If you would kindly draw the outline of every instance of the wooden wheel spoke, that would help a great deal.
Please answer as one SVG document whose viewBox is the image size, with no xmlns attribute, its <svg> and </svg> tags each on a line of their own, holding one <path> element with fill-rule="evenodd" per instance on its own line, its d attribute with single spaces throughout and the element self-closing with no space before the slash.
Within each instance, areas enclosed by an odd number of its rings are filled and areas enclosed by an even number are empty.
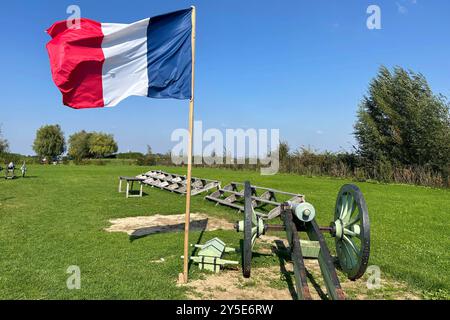
<svg viewBox="0 0 450 320">
<path fill-rule="evenodd" d="M 360 252 L 360 250 L 356 245 L 351 238 L 344 234 L 343 239 L 347 244 L 346 246 L 350 248 L 355 255 L 359 258 Z"/>
<path fill-rule="evenodd" d="M 361 221 L 361 213 L 358 209 L 358 214 L 352 219 L 347 223 L 345 223 L 345 227 L 349 227 L 350 225 L 350 227 L 357 223 Z"/>
<path fill-rule="evenodd" d="M 353 230 L 346 228 L 344 228 L 344 235 L 346 235 L 352 237 L 356 237 L 360 239 L 360 233 L 358 233 Z"/>
<path fill-rule="evenodd" d="M 357 208 L 357 204 L 355 199 L 353 199 L 351 208 L 350 213 L 348 217 L 348 220 L 350 220 L 351 216 L 352 218 Z M 358 213 L 359 215 L 359 211 L 358 209 Z"/>
<path fill-rule="evenodd" d="M 355 255 L 348 245 L 344 244 L 346 243 L 342 243 L 343 252 L 345 256 L 345 263 L 348 269 L 352 269 L 356 264 L 357 262 L 357 258 L 356 260 Z"/>
<path fill-rule="evenodd" d="M 356 206 L 355 201 L 352 195 L 351 194 L 347 194 L 346 196 L 345 194 L 345 200 L 343 200 L 344 204 L 343 208 L 344 207 L 341 217 L 340 217 L 343 222 L 344 220 L 344 222 L 349 220 L 354 211 Z"/>
<path fill-rule="evenodd" d="M 346 195 L 343 195 L 340 202 L 340 205 L 339 218 L 342 219 L 345 211 L 346 210 L 345 205 L 346 207 Z"/>
</svg>

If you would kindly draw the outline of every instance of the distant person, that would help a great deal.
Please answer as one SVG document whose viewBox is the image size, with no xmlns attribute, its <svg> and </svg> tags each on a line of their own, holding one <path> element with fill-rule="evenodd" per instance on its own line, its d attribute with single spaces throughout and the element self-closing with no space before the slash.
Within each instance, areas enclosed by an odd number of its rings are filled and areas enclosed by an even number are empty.
<svg viewBox="0 0 450 320">
<path fill-rule="evenodd" d="M 21 167 L 22 177 L 26 177 L 25 176 L 27 169 L 25 162 L 26 161 L 24 161 Z"/>
<path fill-rule="evenodd" d="M 10 162 L 8 165 L 6 170 L 5 171 L 5 178 L 8 179 L 14 179 L 15 177 L 15 166 L 14 162 Z"/>
</svg>

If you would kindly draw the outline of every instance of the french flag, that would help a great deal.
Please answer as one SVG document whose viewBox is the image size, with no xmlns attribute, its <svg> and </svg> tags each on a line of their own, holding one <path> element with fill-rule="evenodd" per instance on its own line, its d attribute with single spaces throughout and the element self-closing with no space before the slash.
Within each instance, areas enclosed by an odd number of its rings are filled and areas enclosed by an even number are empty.
<svg viewBox="0 0 450 320">
<path fill-rule="evenodd" d="M 85 18 L 80 19 L 80 23 L 69 27 L 66 21 L 55 22 L 47 31 L 52 38 L 47 45 L 53 79 L 62 94 L 64 105 L 77 109 L 115 106 L 124 99 L 130 96 L 145 96 L 155 98 L 191 99 L 192 49 L 191 37 L 192 27 L 192 8 L 182 10 L 146 19 L 130 24 L 101 23 Z"/>
</svg>

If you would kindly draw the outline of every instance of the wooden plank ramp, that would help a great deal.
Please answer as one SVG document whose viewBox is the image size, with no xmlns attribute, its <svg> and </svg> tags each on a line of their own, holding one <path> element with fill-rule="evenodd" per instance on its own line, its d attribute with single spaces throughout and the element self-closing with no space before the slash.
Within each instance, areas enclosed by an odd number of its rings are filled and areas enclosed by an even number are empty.
<svg viewBox="0 0 450 320">
<path fill-rule="evenodd" d="M 187 180 L 186 176 L 166 172 L 159 170 L 152 170 L 137 176 L 137 178 L 143 179 L 143 184 L 147 185 L 179 194 L 186 195 L 186 184 Z M 214 189 L 220 189 L 220 181 L 194 177 L 191 177 L 191 196 L 197 195 L 208 191 Z"/>
<path fill-rule="evenodd" d="M 282 202 L 289 201 L 296 203 L 300 203 L 305 201 L 303 195 L 278 190 L 269 188 L 251 185 L 251 192 L 252 206 L 254 209 L 256 214 L 261 217 L 267 219 L 272 219 L 280 215 L 281 211 L 280 207 Z M 215 191 L 205 197 L 205 199 L 215 202 L 218 204 L 223 205 L 242 211 L 244 210 L 244 206 L 243 202 L 244 198 L 243 183 L 232 182 L 222 188 L 220 187 Z M 289 198 L 282 201 L 278 200 L 281 196 Z"/>
</svg>

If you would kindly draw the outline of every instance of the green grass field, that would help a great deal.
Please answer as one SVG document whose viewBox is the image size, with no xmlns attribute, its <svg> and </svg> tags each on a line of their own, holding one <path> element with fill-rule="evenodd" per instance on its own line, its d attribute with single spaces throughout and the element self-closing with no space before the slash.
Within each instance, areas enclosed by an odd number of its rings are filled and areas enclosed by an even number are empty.
<svg viewBox="0 0 450 320">
<path fill-rule="evenodd" d="M 182 266 L 183 233 L 170 233 L 153 235 L 132 240 L 126 233 L 109 233 L 104 231 L 112 218 L 151 215 L 156 213 L 169 214 L 184 212 L 184 196 L 145 187 L 147 195 L 142 198 L 125 199 L 124 195 L 117 192 L 118 175 L 135 175 L 149 168 L 126 165 L 86 166 L 62 165 L 58 166 L 29 166 L 29 178 L 12 180 L 0 179 L 0 299 L 185 299 L 185 289 L 175 285 Z M 370 264 L 380 266 L 383 276 L 404 281 L 413 289 L 424 293 L 425 297 L 449 298 L 450 286 L 450 191 L 402 185 L 388 185 L 369 183 L 357 183 L 362 190 L 368 204 L 371 221 L 372 247 Z M 319 224 L 327 225 L 331 222 L 337 193 L 341 185 L 350 181 L 289 175 L 261 176 L 256 172 L 209 169 L 193 169 L 194 176 L 217 179 L 224 183 L 249 179 L 253 184 L 304 194 L 307 200 L 316 206 Z M 226 218 L 233 222 L 241 218 L 235 211 L 204 200 L 201 195 L 192 199 L 192 212 L 201 212 Z M 241 235 L 232 231 L 191 233 L 191 242 L 204 241 L 218 235 L 226 242 L 238 248 Z M 81 290 L 67 290 L 67 269 L 72 264 L 81 268 Z M 274 263 L 270 257 L 257 259 L 259 265 Z M 171 172 L 184 173 L 185 168 L 165 168 Z M 195 279 L 200 274 L 193 265 L 190 272 Z M 165 258 L 165 263 L 154 264 L 150 261 Z"/>
</svg>

